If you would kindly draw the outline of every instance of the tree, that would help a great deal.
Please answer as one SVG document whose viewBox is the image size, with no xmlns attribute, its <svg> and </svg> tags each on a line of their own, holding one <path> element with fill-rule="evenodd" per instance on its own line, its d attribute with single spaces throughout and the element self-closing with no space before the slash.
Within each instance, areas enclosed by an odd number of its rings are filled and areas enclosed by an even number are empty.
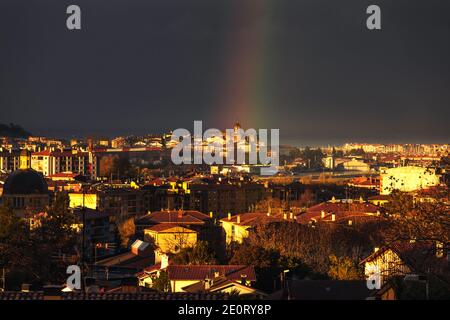
<svg viewBox="0 0 450 320">
<path fill-rule="evenodd" d="M 69 199 L 67 193 L 58 193 L 54 203 L 44 215 L 39 217 L 38 226 L 30 231 L 30 244 L 33 249 L 31 255 L 33 269 L 39 272 L 35 274 L 40 281 L 52 283 L 63 281 L 66 276 L 66 262 L 59 259 L 60 255 L 74 254 L 79 246 L 77 233 L 73 226 L 78 220 L 72 212 L 68 209 Z"/>
<path fill-rule="evenodd" d="M 450 243 L 450 213 L 448 205 L 445 200 L 445 195 L 447 191 L 443 190 L 443 194 L 438 193 L 432 201 L 415 201 L 412 196 L 401 192 L 394 192 L 391 196 L 390 201 L 386 206 L 386 211 L 389 216 L 390 226 L 384 231 L 384 236 L 386 243 L 411 240 L 420 241 L 429 241 L 440 242 L 446 244 Z"/>
<path fill-rule="evenodd" d="M 324 166 L 322 160 L 324 156 L 320 148 L 316 149 L 312 149 L 308 146 L 302 151 L 301 156 L 307 163 L 308 170 L 309 169 L 320 169 Z"/>
<path fill-rule="evenodd" d="M 264 291 L 269 292 L 277 288 L 280 282 L 280 275 L 285 269 L 289 269 L 291 275 L 302 277 L 311 272 L 311 270 L 297 258 L 291 256 L 289 257 L 280 255 L 279 251 L 252 244 L 247 239 L 247 241 L 237 246 L 229 262 L 231 264 L 247 265 L 255 267 L 255 269 L 257 280 L 257 287 Z"/>
<path fill-rule="evenodd" d="M 201 265 L 208 264 L 206 265 L 216 264 L 217 260 L 215 256 L 214 251 L 211 249 L 206 241 L 199 241 L 195 246 L 182 248 L 177 254 L 173 256 L 172 260 L 174 264 L 189 265 Z"/>
<path fill-rule="evenodd" d="M 337 257 L 336 255 L 332 255 L 328 258 L 330 258 L 330 268 L 328 272 L 329 277 L 336 280 L 354 280 L 363 279 L 362 273 L 357 264 L 348 257 Z"/>
<path fill-rule="evenodd" d="M 109 178 L 113 177 L 117 179 L 121 179 L 123 177 L 129 177 L 135 174 L 131 166 L 129 159 L 126 157 L 115 155 L 108 155 L 100 158 L 100 176 Z"/>
<path fill-rule="evenodd" d="M 117 228 L 120 236 L 121 244 L 124 247 L 128 247 L 130 241 L 135 234 L 136 229 L 135 226 L 134 219 L 132 218 L 128 218 L 117 222 Z"/>
<path fill-rule="evenodd" d="M 72 227 L 76 220 L 74 216 L 68 209 L 68 196 L 64 193 L 59 193 L 56 198 L 54 204 L 43 214 L 36 215 L 32 218 L 37 221 L 32 229 L 26 219 L 18 218 L 10 209 L 3 207 L 0 211 L 0 264 L 7 269 L 7 276 L 10 280 L 15 275 L 17 283 L 8 283 L 13 288 L 17 288 L 23 281 L 35 281 L 43 283 L 58 283 L 64 281 L 66 276 L 65 271 L 67 263 L 59 258 L 64 254 L 75 254 L 77 244 L 77 233 Z"/>
<path fill-rule="evenodd" d="M 166 271 L 162 270 L 157 278 L 153 280 L 152 287 L 153 288 L 159 291 L 166 292 L 168 292 L 170 289 L 170 280 Z"/>
<path fill-rule="evenodd" d="M 254 266 L 258 268 L 272 268 L 279 266 L 280 253 L 274 250 L 268 250 L 260 246 L 256 246 L 251 244 L 247 242 L 237 247 L 229 263 L 232 264 L 236 264 L 249 265 Z"/>
</svg>

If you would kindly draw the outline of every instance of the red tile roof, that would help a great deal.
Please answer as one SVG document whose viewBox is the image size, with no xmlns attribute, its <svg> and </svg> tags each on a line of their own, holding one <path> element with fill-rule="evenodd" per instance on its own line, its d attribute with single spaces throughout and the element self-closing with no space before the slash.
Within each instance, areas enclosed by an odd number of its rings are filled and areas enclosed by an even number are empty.
<svg viewBox="0 0 450 320">
<path fill-rule="evenodd" d="M 255 213 L 245 213 L 232 216 L 231 219 L 225 218 L 221 219 L 221 221 L 227 222 L 231 222 L 234 224 L 242 226 L 254 226 L 260 223 L 265 223 L 278 222 L 283 221 L 283 217 L 279 214 L 275 215 L 273 214 L 269 216 L 268 215 L 267 213 L 257 212 Z M 240 222 L 239 224 L 237 223 L 238 217 L 239 215 Z"/>
<path fill-rule="evenodd" d="M 137 273 L 136 276 L 139 278 L 143 278 L 147 277 L 148 273 L 149 273 L 160 270 L 161 268 L 161 263 L 158 263 L 149 267 L 147 267 L 143 270 L 142 271 Z"/>
<path fill-rule="evenodd" d="M 335 220 L 350 218 L 351 217 L 365 217 L 376 216 L 379 209 L 381 208 L 371 203 L 362 203 L 355 201 L 351 203 L 345 202 L 324 202 L 314 206 L 308 208 L 306 213 L 301 214 L 297 216 L 297 221 L 301 223 L 306 223 L 312 220 L 322 220 L 326 221 L 331 219 L 332 214 L 335 214 Z M 322 219 L 322 211 L 325 213 L 325 217 Z"/>
<path fill-rule="evenodd" d="M 154 212 L 136 220 L 136 224 L 140 225 L 153 224 L 167 223 L 174 224 L 203 224 L 207 221 L 212 219 L 209 216 L 198 211 L 177 211 L 160 211 Z"/>
<path fill-rule="evenodd" d="M 242 276 L 245 276 L 248 281 L 256 281 L 256 276 L 254 268 L 252 266 L 238 265 L 169 265 L 167 268 L 168 275 L 170 280 L 187 280 L 198 281 L 203 280 L 208 277 L 213 278 L 215 272 L 219 272 L 219 274 L 231 280 L 240 280 Z"/>
<path fill-rule="evenodd" d="M 84 156 L 88 155 L 88 152 L 84 152 L 76 151 L 78 152 L 66 151 L 68 150 L 63 151 L 59 150 L 53 151 L 49 149 L 46 149 L 41 151 L 32 153 L 32 156 L 46 156 L 63 157 L 80 156 Z"/>
<path fill-rule="evenodd" d="M 52 151 L 48 149 L 45 150 L 37 152 L 34 152 L 33 151 L 32 156 L 50 156 Z"/>
<path fill-rule="evenodd" d="M 436 243 L 431 241 L 419 241 L 415 242 L 405 241 L 399 241 L 383 247 L 360 262 L 362 264 L 368 261 L 371 261 L 389 249 L 395 252 L 406 265 L 414 272 L 423 273 L 427 273 L 429 272 L 441 275 L 445 278 L 447 282 L 450 282 L 450 275 L 448 272 L 448 262 L 446 256 L 448 248 L 444 245 L 443 252 L 443 257 L 439 258 L 436 255 Z"/>
<path fill-rule="evenodd" d="M 175 227 L 180 227 L 186 230 L 186 232 L 189 232 L 196 233 L 196 231 L 188 229 L 182 226 L 176 224 L 170 223 L 160 223 L 162 224 L 158 224 L 146 229 L 147 230 L 149 230 L 157 232 L 163 232 L 163 231 L 171 229 Z"/>
</svg>

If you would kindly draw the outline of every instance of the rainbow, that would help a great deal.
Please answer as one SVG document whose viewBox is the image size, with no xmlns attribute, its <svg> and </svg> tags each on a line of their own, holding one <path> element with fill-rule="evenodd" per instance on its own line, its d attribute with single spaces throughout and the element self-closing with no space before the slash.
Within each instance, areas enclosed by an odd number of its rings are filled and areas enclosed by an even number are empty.
<svg viewBox="0 0 450 320">
<path fill-rule="evenodd" d="M 231 27 L 224 41 L 224 49 L 226 53 L 222 62 L 223 74 L 219 80 L 219 89 L 217 95 L 217 101 L 213 102 L 217 111 L 213 122 L 223 128 L 228 128 L 238 120 L 246 128 L 252 127 L 257 128 L 262 125 L 262 121 L 268 118 L 270 104 L 266 81 L 269 77 L 269 53 L 271 49 L 268 13 L 276 0 L 250 0 L 233 2 L 232 13 L 230 17 L 230 23 Z"/>
</svg>

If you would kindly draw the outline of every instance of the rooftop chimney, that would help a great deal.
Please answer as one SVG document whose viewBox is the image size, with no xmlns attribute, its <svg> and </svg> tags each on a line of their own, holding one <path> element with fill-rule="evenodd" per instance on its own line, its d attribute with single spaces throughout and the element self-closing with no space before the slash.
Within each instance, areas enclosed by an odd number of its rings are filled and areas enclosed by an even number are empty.
<svg viewBox="0 0 450 320">
<path fill-rule="evenodd" d="M 211 280 L 207 277 L 204 282 L 204 284 L 205 290 L 209 290 L 211 285 L 210 281 Z"/>
<path fill-rule="evenodd" d="M 169 264 L 169 256 L 166 254 L 162 254 L 161 257 L 161 267 L 159 268 L 163 269 L 167 268 Z"/>
</svg>

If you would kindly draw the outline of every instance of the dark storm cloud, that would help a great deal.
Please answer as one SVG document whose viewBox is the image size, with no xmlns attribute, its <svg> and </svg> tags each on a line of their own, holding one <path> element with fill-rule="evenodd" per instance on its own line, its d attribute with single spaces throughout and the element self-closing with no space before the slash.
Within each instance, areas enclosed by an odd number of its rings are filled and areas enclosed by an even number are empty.
<svg viewBox="0 0 450 320">
<path fill-rule="evenodd" d="M 243 1 L 169 0 L 49 1 L 3 0 L 0 5 L 0 122 L 16 122 L 36 133 L 67 136 L 95 134 L 112 135 L 130 133 L 158 132 L 179 127 L 191 127 L 193 120 L 205 120 L 207 126 L 231 126 L 216 120 L 218 102 L 222 99 L 223 75 L 234 49 L 232 37 L 264 25 L 260 35 L 267 44 L 260 49 L 265 52 L 255 52 L 255 59 L 264 57 L 258 103 L 262 103 L 251 111 L 260 113 L 243 126 L 280 128 L 282 139 L 302 143 L 338 143 L 345 140 L 386 141 L 448 142 L 450 131 L 448 124 L 450 100 L 450 2 L 443 0 L 391 1 L 331 0 L 263 1 L 264 5 L 256 5 L 259 0 Z M 65 27 L 65 8 L 74 2 L 82 8 L 82 31 L 70 32 Z M 382 31 L 370 32 L 365 27 L 365 8 L 374 2 L 382 8 Z M 245 1 L 251 9 L 245 19 L 237 19 L 237 11 Z"/>
</svg>

